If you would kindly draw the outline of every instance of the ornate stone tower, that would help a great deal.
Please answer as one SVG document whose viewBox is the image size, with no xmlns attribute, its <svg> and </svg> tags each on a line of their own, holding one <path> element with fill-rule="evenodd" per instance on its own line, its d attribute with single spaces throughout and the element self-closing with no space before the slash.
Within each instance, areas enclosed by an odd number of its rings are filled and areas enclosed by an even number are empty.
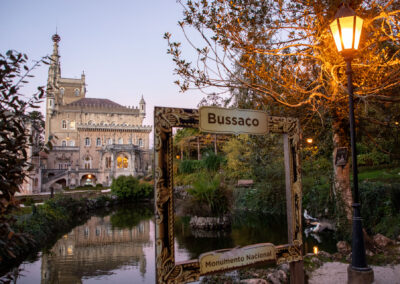
<svg viewBox="0 0 400 284">
<path fill-rule="evenodd" d="M 146 114 L 146 102 L 144 101 L 143 94 L 139 103 L 139 105 L 140 115 L 144 118 Z"/>
<path fill-rule="evenodd" d="M 57 98 L 56 93 L 59 88 L 58 83 L 59 79 L 61 76 L 61 71 L 59 59 L 60 58 L 58 50 L 58 43 L 61 38 L 57 33 L 52 36 L 53 44 L 53 53 L 51 56 L 51 61 L 48 73 L 47 87 L 46 96 L 46 112 L 45 135 L 45 142 L 49 141 L 49 137 L 51 132 L 51 127 L 50 120 L 52 115 L 55 111 L 56 105 L 56 100 Z"/>
<path fill-rule="evenodd" d="M 57 33 L 52 36 L 53 44 L 53 53 L 51 56 L 51 61 L 48 73 L 48 77 L 46 97 L 46 113 L 45 136 L 45 141 L 47 142 L 50 135 L 54 134 L 54 124 L 59 122 L 56 117 L 57 113 L 59 112 L 61 107 L 79 100 L 85 98 L 86 92 L 85 75 L 83 71 L 80 79 L 70 78 L 62 78 L 61 75 L 60 59 L 58 47 L 61 39 Z"/>
</svg>

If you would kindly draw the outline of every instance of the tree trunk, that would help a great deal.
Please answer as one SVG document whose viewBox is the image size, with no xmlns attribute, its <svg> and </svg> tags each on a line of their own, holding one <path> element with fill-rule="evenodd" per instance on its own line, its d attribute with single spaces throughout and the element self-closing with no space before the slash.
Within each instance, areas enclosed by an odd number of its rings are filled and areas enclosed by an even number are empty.
<svg viewBox="0 0 400 284">
<path fill-rule="evenodd" d="M 183 156 L 184 154 L 183 149 L 183 145 L 181 145 L 180 150 L 181 158 L 182 162 L 184 158 Z"/>
<path fill-rule="evenodd" d="M 201 156 L 200 145 L 200 141 L 198 136 L 197 139 L 197 148 L 198 156 L 198 160 L 201 160 Z"/>
<path fill-rule="evenodd" d="M 350 162 L 351 150 L 349 140 L 349 133 L 348 129 L 347 122 L 342 119 L 337 119 L 332 123 L 333 139 L 333 154 L 334 182 L 334 190 L 336 197 L 337 202 L 337 207 L 340 211 L 342 206 L 345 214 L 347 220 L 351 222 L 352 218 L 352 195 L 350 181 Z M 338 148 L 342 147 L 346 147 L 348 150 L 348 155 L 347 162 L 345 166 L 337 166 L 335 162 L 336 155 Z"/>
</svg>

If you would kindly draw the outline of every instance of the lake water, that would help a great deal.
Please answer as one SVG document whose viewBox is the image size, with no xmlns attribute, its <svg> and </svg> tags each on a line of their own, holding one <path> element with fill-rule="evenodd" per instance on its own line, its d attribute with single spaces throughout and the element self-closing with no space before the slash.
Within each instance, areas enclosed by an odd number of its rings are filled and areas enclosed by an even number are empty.
<svg viewBox="0 0 400 284">
<path fill-rule="evenodd" d="M 49 251 L 40 253 L 37 260 L 21 264 L 19 268 L 20 272 L 16 283 L 22 284 L 45 283 L 155 283 L 155 258 L 153 208 L 135 205 L 130 207 L 119 208 L 107 216 L 93 216 L 83 225 L 78 226 L 59 239 Z M 203 252 L 224 248 L 229 248 L 263 242 L 270 242 L 276 245 L 287 243 L 287 232 L 285 218 L 279 217 L 263 216 L 247 212 L 234 214 L 231 231 L 223 232 L 190 231 L 187 218 L 177 218 L 175 229 L 175 249 L 176 261 L 181 261 L 196 258 Z M 313 245 L 318 245 L 320 249 L 332 252 L 335 247 L 335 241 L 330 234 L 320 236 L 322 243 L 311 237 L 305 240 L 305 250 L 311 253 Z"/>
</svg>

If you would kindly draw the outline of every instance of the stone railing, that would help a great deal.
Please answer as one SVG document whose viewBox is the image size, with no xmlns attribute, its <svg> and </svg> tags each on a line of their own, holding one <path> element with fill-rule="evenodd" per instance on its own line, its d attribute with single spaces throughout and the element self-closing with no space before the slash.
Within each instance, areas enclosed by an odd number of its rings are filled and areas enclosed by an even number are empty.
<svg viewBox="0 0 400 284">
<path fill-rule="evenodd" d="M 79 151 L 79 147 L 77 146 L 53 146 L 52 150 L 55 151 Z"/>
</svg>

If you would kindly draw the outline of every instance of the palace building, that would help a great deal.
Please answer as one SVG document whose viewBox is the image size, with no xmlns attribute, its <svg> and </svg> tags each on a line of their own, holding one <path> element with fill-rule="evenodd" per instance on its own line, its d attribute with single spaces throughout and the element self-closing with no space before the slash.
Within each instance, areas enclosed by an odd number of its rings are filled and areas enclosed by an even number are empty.
<svg viewBox="0 0 400 284">
<path fill-rule="evenodd" d="M 86 97 L 85 73 L 81 75 L 80 79 L 70 78 L 63 78 L 61 74 L 60 59 L 58 47 L 60 36 L 56 34 L 52 36 L 53 44 L 53 51 L 48 73 L 46 104 L 45 133 L 45 143 L 50 139 L 53 146 L 52 150 L 47 154 L 43 153 L 35 160 L 40 165 L 38 169 L 24 191 L 33 193 L 66 187 L 72 188 L 83 185 L 92 185 L 101 184 L 107 186 L 111 184 L 112 179 L 122 175 L 132 175 L 136 176 L 148 174 L 151 169 L 151 159 L 149 149 L 149 137 L 152 127 L 142 125 L 146 114 L 146 104 L 142 95 L 138 107 L 124 106 L 108 99 Z"/>
</svg>

